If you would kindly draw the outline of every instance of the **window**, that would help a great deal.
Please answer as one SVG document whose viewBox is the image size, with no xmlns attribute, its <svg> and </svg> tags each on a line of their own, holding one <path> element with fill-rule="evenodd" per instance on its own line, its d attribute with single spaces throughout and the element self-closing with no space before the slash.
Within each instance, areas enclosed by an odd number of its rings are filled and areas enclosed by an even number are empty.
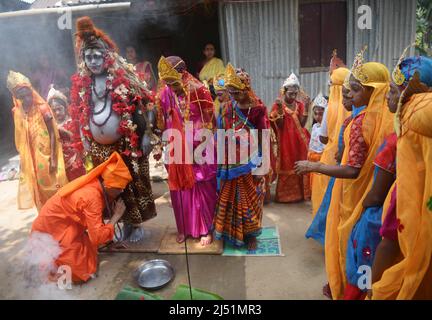
<svg viewBox="0 0 432 320">
<path fill-rule="evenodd" d="M 300 69 L 301 73 L 327 71 L 333 50 L 337 49 L 338 56 L 346 62 L 346 44 L 347 22 L 347 7 L 345 1 L 307 1 L 301 1 L 299 7 Z"/>
</svg>

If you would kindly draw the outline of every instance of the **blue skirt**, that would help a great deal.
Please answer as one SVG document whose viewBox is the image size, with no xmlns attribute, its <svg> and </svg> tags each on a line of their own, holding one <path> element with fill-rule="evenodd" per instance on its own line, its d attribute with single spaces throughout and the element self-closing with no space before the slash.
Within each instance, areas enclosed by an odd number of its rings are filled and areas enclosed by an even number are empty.
<svg viewBox="0 0 432 320">
<path fill-rule="evenodd" d="M 320 244 L 324 246 L 325 240 L 326 221 L 328 212 L 330 205 L 332 196 L 332 192 L 335 181 L 335 177 L 331 177 L 328 184 L 327 188 L 320 206 L 309 228 L 305 234 L 306 238 L 312 238 L 319 242 Z"/>
<path fill-rule="evenodd" d="M 346 267 L 347 279 L 350 284 L 357 287 L 359 278 L 364 273 L 358 273 L 359 267 L 362 266 L 367 266 L 372 267 L 377 247 L 381 240 L 380 232 L 382 212 L 382 207 L 370 207 L 365 209 L 361 217 L 352 230 L 348 244 L 346 262 Z"/>
</svg>

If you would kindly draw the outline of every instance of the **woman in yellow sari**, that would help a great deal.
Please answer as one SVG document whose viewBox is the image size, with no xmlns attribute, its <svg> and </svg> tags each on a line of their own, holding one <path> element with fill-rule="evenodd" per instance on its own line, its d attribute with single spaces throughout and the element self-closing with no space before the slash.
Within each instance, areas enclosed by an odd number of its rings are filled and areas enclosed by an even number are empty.
<svg viewBox="0 0 432 320">
<path fill-rule="evenodd" d="M 342 103 L 342 89 L 344 81 L 350 70 L 346 68 L 338 68 L 330 74 L 330 92 L 328 106 L 326 112 L 326 122 L 323 126 L 327 128 L 326 136 L 328 140 L 324 150 L 321 156 L 320 162 L 325 164 L 332 165 L 336 164 L 335 156 L 338 150 L 338 139 L 341 127 L 345 119 L 348 117 L 349 113 L 344 107 Z M 330 177 L 322 174 L 315 174 L 312 185 L 311 198 L 312 203 L 313 215 L 317 213 L 324 196 Z"/>
<path fill-rule="evenodd" d="M 213 78 L 225 72 L 225 69 L 223 61 L 215 56 L 215 48 L 213 44 L 210 43 L 205 46 L 203 53 L 206 59 L 203 62 L 203 66 L 199 72 L 199 80 L 208 85 L 212 85 Z"/>
<path fill-rule="evenodd" d="M 12 109 L 15 127 L 15 144 L 20 156 L 20 176 L 17 201 L 19 209 L 28 209 L 36 205 L 38 212 L 48 199 L 55 194 L 58 189 L 67 183 L 64 163 L 62 149 L 56 124 L 54 120 L 52 112 L 48 105 L 32 87 L 29 79 L 17 72 L 10 71 L 7 80 L 7 86 L 13 97 L 14 108 Z"/>
<path fill-rule="evenodd" d="M 383 226 L 382 233 L 384 237 L 380 250 L 387 249 L 384 255 L 378 255 L 373 270 L 378 273 L 378 280 L 372 287 L 372 299 L 432 299 L 432 266 L 431 262 L 432 250 L 432 128 L 432 59 L 424 57 L 409 57 L 396 66 L 393 76 L 394 83 L 404 90 L 399 101 L 396 125 L 396 130 L 398 134 L 397 151 L 397 188 L 395 217 L 386 216 Z M 380 276 L 384 268 L 386 258 L 390 263 L 390 267 Z M 396 259 L 396 263 L 391 266 L 391 261 Z M 386 240 L 386 248 L 381 247 Z M 389 247 L 397 248 L 389 251 Z M 385 255 L 391 255 L 391 260 Z M 400 258 L 396 258 L 399 252 Z"/>
<path fill-rule="evenodd" d="M 340 166 L 325 165 L 321 163 L 312 163 L 304 161 L 296 163 L 296 172 L 300 173 L 317 172 L 337 178 L 333 189 L 331 202 L 327 218 L 325 242 L 325 252 L 326 268 L 332 299 L 342 299 L 347 282 L 346 278 L 345 267 L 347 244 L 353 227 L 361 215 L 361 208 L 363 200 L 372 184 L 374 167 L 373 160 L 377 152 L 378 148 L 393 129 L 393 119 L 387 105 L 386 96 L 389 89 L 390 74 L 388 70 L 383 64 L 372 62 L 363 64 L 363 50 L 356 58 L 353 64 L 349 81 L 350 94 L 353 100 L 353 119 L 346 129 L 344 134 L 345 148 Z"/>
</svg>

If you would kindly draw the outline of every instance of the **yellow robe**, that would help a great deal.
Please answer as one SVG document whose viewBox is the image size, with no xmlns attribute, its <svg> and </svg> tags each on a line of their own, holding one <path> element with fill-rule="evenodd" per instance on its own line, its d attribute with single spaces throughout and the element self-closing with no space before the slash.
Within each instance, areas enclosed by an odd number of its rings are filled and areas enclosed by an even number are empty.
<svg viewBox="0 0 432 320">
<path fill-rule="evenodd" d="M 347 246 L 352 229 L 363 211 L 362 201 L 372 187 L 374 166 L 373 161 L 379 147 L 387 136 L 393 131 L 393 116 L 388 109 L 386 95 L 389 89 L 389 73 L 386 67 L 380 63 L 370 62 L 363 65 L 363 72 L 368 75 L 369 81 L 361 84 L 373 87 L 374 89 L 367 108 L 361 113 L 365 113 L 362 128 L 362 132 L 368 147 L 368 155 L 358 177 L 354 179 L 336 179 L 332 194 L 332 197 L 327 219 L 326 227 L 325 250 L 326 270 L 333 299 L 342 299 L 347 282 L 346 278 L 345 265 Z M 353 122 L 345 130 L 344 138 L 345 147 L 341 165 L 347 165 L 348 155 L 350 150 L 349 139 L 350 130 Z"/>
<path fill-rule="evenodd" d="M 336 165 L 335 156 L 338 150 L 338 141 L 340 130 L 344 121 L 350 114 L 344 107 L 342 103 L 342 86 L 345 79 L 349 72 L 349 70 L 345 68 L 339 68 L 332 72 L 331 79 L 332 84 L 330 90 L 329 100 L 327 114 L 328 142 L 326 145 L 321 157 L 320 162 L 329 165 Z M 320 206 L 327 188 L 330 177 L 319 173 L 313 173 L 312 184 L 312 193 L 311 198 L 313 215 L 316 214 Z"/>
<path fill-rule="evenodd" d="M 33 105 L 27 114 L 23 111 L 20 101 L 14 98 L 14 104 L 13 113 L 15 128 L 15 144 L 20 156 L 20 175 L 17 200 L 19 209 L 28 209 L 36 205 L 38 212 L 47 200 L 55 194 L 57 190 L 68 182 L 66 176 L 62 149 L 56 123 L 52 118 L 55 133 L 57 161 L 58 164 L 57 171 L 51 174 L 49 171 L 49 160 L 51 152 L 50 138 L 46 124 L 44 119 L 43 112 L 48 112 L 52 114 L 51 110 L 44 100 L 33 89 Z"/>
<path fill-rule="evenodd" d="M 432 92 L 413 95 L 408 102 L 404 105 L 401 116 L 401 134 L 398 139 L 397 152 L 397 217 L 400 221 L 398 240 L 402 255 L 401 261 L 385 271 L 381 279 L 373 285 L 373 299 L 432 299 L 432 270 L 431 266 L 432 244 L 432 115 Z"/>
</svg>

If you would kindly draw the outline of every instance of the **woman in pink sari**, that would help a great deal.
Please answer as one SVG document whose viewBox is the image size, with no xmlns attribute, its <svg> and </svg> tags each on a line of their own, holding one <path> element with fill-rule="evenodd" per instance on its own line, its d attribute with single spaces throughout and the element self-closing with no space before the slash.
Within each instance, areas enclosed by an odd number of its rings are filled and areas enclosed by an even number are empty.
<svg viewBox="0 0 432 320">
<path fill-rule="evenodd" d="M 162 130 L 173 129 L 181 134 L 181 145 L 174 143 L 177 148 L 181 148 L 181 162 L 167 163 L 169 189 L 178 231 L 177 241 L 181 243 L 189 236 L 193 238 L 200 238 L 203 246 L 208 245 L 212 242 L 211 229 L 217 197 L 217 190 L 216 173 L 217 167 L 213 143 L 210 147 L 214 154 L 199 153 L 204 156 L 204 164 L 198 164 L 194 158 L 190 163 L 185 161 L 185 155 L 189 152 L 194 152 L 201 143 L 195 134 L 201 129 L 208 129 L 207 133 L 211 137 L 215 123 L 213 112 L 213 103 L 210 93 L 206 87 L 186 71 L 186 66 L 183 60 L 178 57 L 172 56 L 167 58 L 161 57 L 158 66 L 159 76 L 162 82 L 157 100 L 158 114 L 158 128 Z M 191 138 L 186 127 L 193 122 L 193 135 Z M 167 157 L 171 157 L 180 150 L 174 147 Z M 188 145 L 193 145 L 193 150 L 188 150 Z M 186 138 L 190 139 L 191 143 L 186 143 Z"/>
</svg>

